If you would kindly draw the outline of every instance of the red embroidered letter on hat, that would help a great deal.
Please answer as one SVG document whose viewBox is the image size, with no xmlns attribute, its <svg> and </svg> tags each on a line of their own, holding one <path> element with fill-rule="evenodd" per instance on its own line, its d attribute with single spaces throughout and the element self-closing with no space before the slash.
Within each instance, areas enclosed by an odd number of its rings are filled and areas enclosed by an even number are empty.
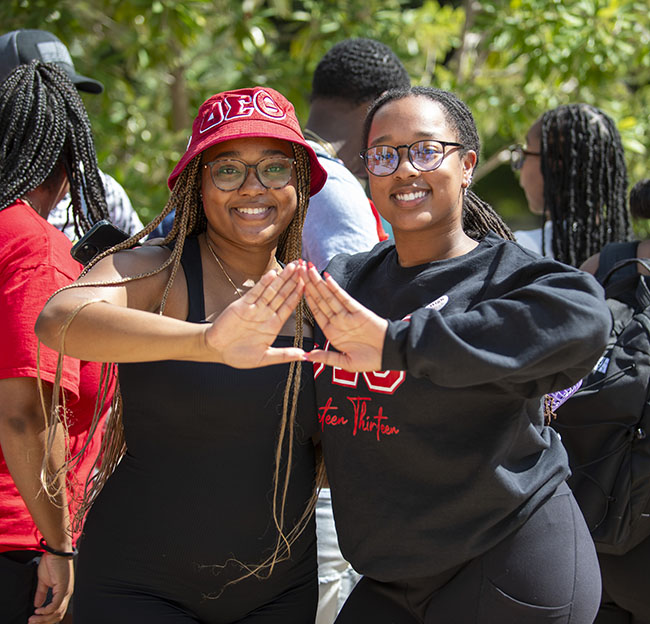
<svg viewBox="0 0 650 624">
<path fill-rule="evenodd" d="M 225 97 L 225 102 L 228 108 L 226 115 L 226 119 L 229 120 L 244 117 L 251 117 L 255 109 L 253 108 L 251 95 L 245 95 L 231 96 L 233 95 Z"/>
<path fill-rule="evenodd" d="M 282 119 L 287 115 L 266 91 L 260 90 L 255 94 L 255 105 L 258 111 L 262 114 L 275 119 Z"/>
<path fill-rule="evenodd" d="M 221 123 L 224 119 L 223 108 L 223 104 L 221 99 L 216 99 L 209 111 L 206 110 L 203 120 L 199 129 L 199 133 L 203 134 L 205 132 Z"/>
</svg>

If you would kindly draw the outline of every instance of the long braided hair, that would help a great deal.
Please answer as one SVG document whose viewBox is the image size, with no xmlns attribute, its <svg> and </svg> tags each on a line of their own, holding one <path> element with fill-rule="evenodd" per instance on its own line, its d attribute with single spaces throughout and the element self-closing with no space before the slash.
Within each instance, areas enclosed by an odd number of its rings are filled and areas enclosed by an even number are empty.
<svg viewBox="0 0 650 624">
<path fill-rule="evenodd" d="M 375 101 L 370 108 L 365 119 L 363 131 L 363 144 L 367 145 L 371 125 L 377 111 L 389 102 L 403 99 L 414 96 L 425 97 L 439 104 L 444 112 L 446 120 L 455 133 L 458 141 L 464 145 L 461 155 L 472 149 L 477 155 L 477 166 L 480 149 L 480 141 L 473 115 L 467 106 L 455 94 L 436 88 L 415 86 L 407 89 L 396 89 L 388 91 Z M 475 240 L 482 240 L 490 231 L 508 240 L 515 240 L 509 227 L 490 205 L 479 197 L 471 190 L 467 190 L 463 200 L 463 229 L 468 236 Z"/>
<path fill-rule="evenodd" d="M 170 212 L 175 211 L 172 228 L 160 244 L 170 246 L 172 250 L 168 259 L 155 270 L 113 282 L 75 283 L 65 288 L 116 285 L 154 275 L 170 267 L 170 276 L 161 297 L 159 313 L 163 313 L 172 284 L 178 272 L 186 238 L 206 232 L 207 222 L 201 198 L 201 154 L 197 154 L 187 165 L 177 179 L 167 204 L 158 217 L 129 239 L 97 255 L 84 270 L 83 275 L 101 259 L 118 251 L 131 248 L 135 243 L 153 231 Z M 251 564 L 231 559 L 243 569 L 242 576 L 226 585 L 251 577 L 265 578 L 271 574 L 276 564 L 289 558 L 291 554 L 291 546 L 306 527 L 314 511 L 318 494 L 316 488 L 299 521 L 288 530 L 285 526 L 284 510 L 289 486 L 295 437 L 295 423 L 301 380 L 302 365 L 291 361 L 284 392 L 282 414 L 276 447 L 273 483 L 272 514 L 277 533 L 275 548 L 263 561 Z M 80 527 L 87 512 L 126 451 L 122 418 L 122 402 L 119 389 L 115 392 L 112 408 L 107 420 L 101 448 L 95 467 L 95 473 L 86 485 L 74 522 L 75 527 Z M 310 161 L 306 150 L 300 145 L 292 143 L 296 173 L 297 207 L 294 217 L 279 239 L 275 257 L 284 264 L 300 258 L 302 249 L 302 231 L 310 196 Z M 296 311 L 294 346 L 302 347 L 304 322 L 313 323 L 313 317 L 303 298 Z M 319 457 L 316 473 L 316 483 L 319 488 L 325 481 L 324 465 Z M 96 409 L 94 424 L 99 421 L 101 409 Z M 214 564 L 213 568 L 222 568 L 226 565 Z M 52 418 L 59 418 L 53 409 Z"/>
<path fill-rule="evenodd" d="M 550 218 L 553 230 L 552 247 L 555 259 L 574 266 L 580 266 L 587 258 L 596 253 L 607 243 L 628 240 L 631 234 L 630 218 L 627 203 L 627 171 L 621 137 L 612 119 L 598 108 L 583 103 L 560 106 L 543 114 L 540 120 L 541 142 L 541 167 L 544 184 L 544 219 Z"/>
<path fill-rule="evenodd" d="M 78 232 L 87 230 L 96 221 L 108 217 L 104 189 L 99 173 L 91 128 L 85 107 L 75 87 L 63 70 L 54 64 L 34 60 L 13 70 L 0 85 L 0 206 L 2 210 L 60 173 L 60 167 L 64 166 L 70 186 L 74 221 Z M 82 208 L 82 193 L 88 209 L 88 215 Z"/>
</svg>

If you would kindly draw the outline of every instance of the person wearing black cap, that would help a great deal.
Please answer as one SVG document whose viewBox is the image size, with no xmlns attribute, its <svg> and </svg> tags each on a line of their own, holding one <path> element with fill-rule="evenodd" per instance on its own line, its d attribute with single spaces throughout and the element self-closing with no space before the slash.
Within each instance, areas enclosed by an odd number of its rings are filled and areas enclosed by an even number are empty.
<svg viewBox="0 0 650 624">
<path fill-rule="evenodd" d="M 76 72 L 69 50 L 55 35 L 47 31 L 32 29 L 19 29 L 0 36 L 0 83 L 16 67 L 34 60 L 54 63 L 64 70 L 73 84 L 81 91 L 94 94 L 102 93 L 104 88 L 101 82 Z M 114 225 L 131 235 L 142 229 L 143 225 L 134 209 L 123 187 L 113 178 L 100 170 L 100 176 L 104 185 L 109 216 Z M 68 193 L 49 214 L 48 221 L 63 232 L 71 240 L 76 240 L 80 235 L 71 217 L 70 211 L 71 203 Z M 82 195 L 82 203 L 85 201 Z"/>
</svg>

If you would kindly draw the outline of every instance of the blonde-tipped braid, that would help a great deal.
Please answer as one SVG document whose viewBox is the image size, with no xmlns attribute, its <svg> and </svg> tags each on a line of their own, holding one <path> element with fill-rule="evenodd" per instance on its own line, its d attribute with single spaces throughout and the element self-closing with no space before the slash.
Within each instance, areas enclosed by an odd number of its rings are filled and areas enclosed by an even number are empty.
<svg viewBox="0 0 650 624">
<path fill-rule="evenodd" d="M 130 247 L 153 231 L 172 210 L 176 210 L 172 228 L 160 245 L 174 244 L 169 258 L 155 270 L 111 282 L 76 283 L 59 290 L 77 287 L 100 286 L 113 286 L 151 276 L 171 267 L 170 275 L 161 299 L 159 314 L 163 313 L 169 292 L 179 268 L 185 241 L 188 236 L 200 234 L 207 229 L 207 220 L 202 206 L 200 166 L 202 155 L 198 155 L 188 163 L 178 178 L 166 206 L 158 217 L 131 238 L 100 254 L 84 270 L 83 275 L 102 258 Z M 299 522 L 286 534 L 284 527 L 284 512 L 289 485 L 293 452 L 296 414 L 301 382 L 302 365 L 291 362 L 284 392 L 282 419 L 279 427 L 275 458 L 274 491 L 272 507 L 273 519 L 278 535 L 273 553 L 259 563 L 251 565 L 235 560 L 244 570 L 243 576 L 228 585 L 252 576 L 263 578 L 271 574 L 276 564 L 289 558 L 291 546 L 306 527 L 314 511 L 318 494 L 316 488 Z M 126 450 L 122 419 L 122 401 L 118 385 L 108 418 L 99 456 L 95 464 L 96 472 L 88 481 L 72 526 L 80 527 L 86 514 Z M 297 207 L 294 217 L 280 238 L 276 252 L 277 259 L 284 264 L 300 258 L 302 247 L 302 229 L 309 202 L 310 182 L 310 162 L 306 150 L 300 145 L 292 144 L 295 160 Z M 303 298 L 296 311 L 294 346 L 301 347 L 303 342 L 303 324 L 307 322 L 313 325 L 313 318 Z M 50 423 L 61 423 L 61 416 L 57 407 L 59 397 L 55 397 L 50 417 Z M 324 470 L 321 457 L 315 474 L 318 489 L 324 482 Z M 96 407 L 91 432 L 95 429 L 105 404 L 101 400 Z M 104 364 L 102 369 L 103 379 L 112 366 Z M 282 470 L 283 449 L 286 449 L 286 469 Z M 51 448 L 47 448 L 47 461 Z M 214 568 L 224 567 L 215 563 Z M 70 463 L 63 467 L 68 471 Z M 86 450 L 87 442 L 80 454 Z"/>
<path fill-rule="evenodd" d="M 276 564 L 291 558 L 291 546 L 299 537 L 306 527 L 315 510 L 319 490 L 325 482 L 325 471 L 322 458 L 319 454 L 316 469 L 316 487 L 301 517 L 292 529 L 285 533 L 284 522 L 284 512 L 289 485 L 293 454 L 296 413 L 301 383 L 302 366 L 297 361 L 290 364 L 284 393 L 282 417 L 279 430 L 275 456 L 274 486 L 272 506 L 273 520 L 278 534 L 273 552 L 260 563 L 252 565 L 233 558 L 221 564 L 204 565 L 200 568 L 211 568 L 217 571 L 224 568 L 230 563 L 240 566 L 243 571 L 242 576 L 225 584 L 221 591 L 204 596 L 210 599 L 218 599 L 226 587 L 253 576 L 260 579 L 270 577 Z M 292 221 L 280 238 L 276 254 L 277 259 L 284 264 L 300 258 L 302 251 L 302 230 L 309 202 L 310 180 L 310 167 L 308 154 L 302 146 L 292 144 L 296 166 L 297 209 Z M 296 310 L 294 346 L 303 347 L 303 324 L 307 322 L 313 325 L 313 317 L 303 298 Z M 281 468 L 284 448 L 286 448 L 286 466 L 283 477 Z"/>
</svg>

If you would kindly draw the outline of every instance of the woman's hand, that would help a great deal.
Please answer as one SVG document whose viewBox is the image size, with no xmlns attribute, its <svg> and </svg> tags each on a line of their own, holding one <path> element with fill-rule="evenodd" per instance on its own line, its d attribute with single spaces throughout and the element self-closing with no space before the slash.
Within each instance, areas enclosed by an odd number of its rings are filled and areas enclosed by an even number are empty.
<svg viewBox="0 0 650 624">
<path fill-rule="evenodd" d="M 228 365 L 238 368 L 250 368 L 299 360 L 305 360 L 305 352 L 298 348 L 272 348 L 272 344 L 300 301 L 304 290 L 304 283 L 296 263 L 290 263 L 278 274 L 274 271 L 265 274 L 254 287 L 239 299 L 228 306 L 205 331 L 206 346 L 218 354 L 218 359 Z"/>
<path fill-rule="evenodd" d="M 302 267 L 301 271 L 305 276 L 306 287 L 305 296 L 317 322 L 325 335 L 338 352 L 319 350 L 314 350 L 307 354 L 307 360 L 337 367 L 353 372 L 376 371 L 381 370 L 381 364 L 383 345 L 388 324 L 386 320 L 378 316 L 360 304 L 337 285 L 334 279 L 326 273 L 323 280 L 311 264 L 309 268 Z"/>
<path fill-rule="evenodd" d="M 37 574 L 38 578 L 38 583 L 34 601 L 35 612 L 28 620 L 28 624 L 54 624 L 60 622 L 65 615 L 73 591 L 74 581 L 73 563 L 71 559 L 57 556 L 49 553 L 44 553 L 40 561 Z M 45 606 L 41 606 L 45 601 L 50 587 L 52 591 L 52 601 Z"/>
</svg>

